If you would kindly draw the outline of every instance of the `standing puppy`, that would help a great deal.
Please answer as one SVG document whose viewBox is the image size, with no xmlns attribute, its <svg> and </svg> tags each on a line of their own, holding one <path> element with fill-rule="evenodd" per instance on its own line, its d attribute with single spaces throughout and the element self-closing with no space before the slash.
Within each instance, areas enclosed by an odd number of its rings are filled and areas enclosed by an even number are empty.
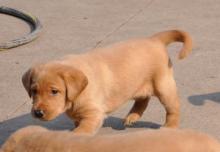
<svg viewBox="0 0 220 152">
<path fill-rule="evenodd" d="M 33 116 L 43 120 L 49 120 L 53 119 L 65 111 L 69 117 L 75 120 L 77 128 L 73 131 L 79 133 L 94 133 L 102 125 L 105 115 L 115 110 L 123 104 L 132 99 L 136 101 L 125 119 L 125 125 L 130 125 L 135 122 L 140 118 L 147 106 L 150 98 L 153 95 L 157 96 L 166 109 L 166 118 L 165 127 L 178 127 L 179 121 L 179 101 L 175 81 L 173 77 L 173 72 L 171 60 L 169 58 L 166 48 L 167 45 L 173 42 L 184 42 L 183 48 L 178 55 L 180 59 L 186 57 L 190 52 L 192 48 L 192 42 L 190 36 L 185 32 L 177 30 L 172 30 L 159 33 L 149 38 L 126 41 L 108 47 L 96 49 L 83 54 L 73 55 L 67 56 L 62 59 L 31 67 L 24 75 L 22 79 L 24 86 L 28 93 L 33 99 L 33 103 L 32 112 Z"/>
<path fill-rule="evenodd" d="M 124 133 L 109 135 L 85 136 L 71 134 L 65 131 L 50 131 L 44 128 L 35 126 L 31 126 L 29 127 L 23 128 L 11 135 L 2 147 L 2 152 L 220 152 L 220 145 L 218 141 L 211 137 L 207 135 L 189 130 L 166 129 L 152 130 L 146 130 Z"/>
</svg>

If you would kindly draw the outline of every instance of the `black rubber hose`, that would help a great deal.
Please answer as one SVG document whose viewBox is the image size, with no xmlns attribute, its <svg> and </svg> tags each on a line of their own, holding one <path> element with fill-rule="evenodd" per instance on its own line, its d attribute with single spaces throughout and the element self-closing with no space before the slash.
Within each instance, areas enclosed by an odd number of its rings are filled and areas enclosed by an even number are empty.
<svg viewBox="0 0 220 152">
<path fill-rule="evenodd" d="M 28 43 L 32 41 L 38 37 L 40 32 L 42 28 L 42 26 L 39 20 L 35 17 L 29 14 L 25 13 L 22 12 L 14 9 L 2 6 L 0 8 L 0 13 L 1 13 L 13 16 L 21 19 L 25 21 L 29 24 L 31 29 L 30 33 L 19 38 L 14 39 L 10 41 L 4 43 L 0 43 L 0 51 L 3 50 L 12 48 Z"/>
</svg>

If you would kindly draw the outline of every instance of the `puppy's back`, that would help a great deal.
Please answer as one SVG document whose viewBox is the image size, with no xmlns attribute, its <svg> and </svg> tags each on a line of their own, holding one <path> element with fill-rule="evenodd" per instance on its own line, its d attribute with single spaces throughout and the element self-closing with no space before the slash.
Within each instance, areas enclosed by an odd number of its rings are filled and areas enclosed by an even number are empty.
<svg viewBox="0 0 220 152">
<path fill-rule="evenodd" d="M 19 131 L 10 137 L 3 146 L 3 150 L 0 152 L 61 152 L 59 151 L 66 152 L 119 152 L 220 152 L 220 146 L 217 140 L 204 134 L 188 130 L 167 129 L 153 130 L 147 130 L 125 133 L 115 134 L 109 135 L 87 136 L 75 135 L 70 132 L 51 131 L 36 129 L 31 132 L 30 127 L 19 132 Z"/>
<path fill-rule="evenodd" d="M 158 130 L 149 130 L 118 134 L 119 135 L 112 135 L 98 136 L 86 143 L 90 146 L 91 152 L 105 151 L 106 152 L 163 152 L 220 152 L 220 145 L 218 141 L 213 138 L 201 133 L 189 130 L 166 129 L 162 129 Z"/>
</svg>

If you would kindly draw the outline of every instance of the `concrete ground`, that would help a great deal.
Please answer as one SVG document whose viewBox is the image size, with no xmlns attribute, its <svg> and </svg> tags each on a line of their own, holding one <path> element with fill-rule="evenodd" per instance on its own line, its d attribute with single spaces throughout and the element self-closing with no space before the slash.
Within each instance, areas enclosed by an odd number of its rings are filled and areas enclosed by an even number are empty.
<svg viewBox="0 0 220 152">
<path fill-rule="evenodd" d="M 128 0 L 124 1 L 112 0 L 86 0 L 82 1 L 78 0 L 16 0 L 1 0 L 0 5 L 6 6 L 29 12 L 40 19 L 44 27 L 40 37 L 35 41 L 29 44 L 9 50 L 0 52 L 0 146 L 13 131 L 22 127 L 33 124 L 39 124 L 52 129 L 71 129 L 74 125 L 66 116 L 62 116 L 51 122 L 41 122 L 32 118 L 29 113 L 31 106 L 30 100 L 21 83 L 21 76 L 32 64 L 55 59 L 68 54 L 86 51 L 95 47 L 96 45 L 101 46 L 122 40 L 139 37 L 144 37 L 160 31 L 171 29 L 181 29 L 187 31 L 192 35 L 195 45 L 192 53 L 189 57 L 182 61 L 177 60 L 176 56 L 181 47 L 178 43 L 169 47 L 169 53 L 174 64 L 175 76 L 181 100 L 181 128 L 191 128 L 208 133 L 220 139 L 220 90 L 219 86 L 220 82 L 220 53 L 219 49 L 220 25 L 220 2 L 217 0 L 197 0 L 193 1 L 189 0 L 173 0 L 172 2 L 167 0 Z M 124 131 L 132 131 L 137 129 L 152 128 L 156 128 L 164 123 L 165 111 L 156 98 L 152 98 L 149 107 L 140 121 L 132 127 L 128 128 L 124 128 L 122 124 L 122 120 L 128 112 L 132 102 L 124 106 L 111 115 L 105 122 L 99 133 L 112 133 Z M 0 14 L 0 42 L 15 38 L 30 31 L 27 24 L 15 18 L 5 15 Z"/>
</svg>

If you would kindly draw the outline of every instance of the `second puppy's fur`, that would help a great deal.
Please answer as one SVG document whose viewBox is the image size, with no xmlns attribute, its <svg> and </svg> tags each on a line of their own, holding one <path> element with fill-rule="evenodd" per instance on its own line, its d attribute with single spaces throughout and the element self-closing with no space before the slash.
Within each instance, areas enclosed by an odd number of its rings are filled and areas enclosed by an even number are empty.
<svg viewBox="0 0 220 152">
<path fill-rule="evenodd" d="M 171 43 L 176 41 L 184 43 L 183 48 L 178 55 L 180 59 L 186 57 L 190 52 L 192 48 L 192 42 L 190 36 L 182 31 L 175 30 L 171 31 L 167 31 L 156 34 L 149 38 L 126 41 L 108 47 L 96 49 L 83 54 L 73 55 L 67 56 L 60 60 L 53 61 L 43 64 L 34 66 L 27 71 L 23 76 L 22 81 L 28 93 L 33 99 L 32 115 L 43 120 L 50 120 L 66 111 L 69 117 L 75 120 L 77 127 L 74 131 L 80 133 L 94 133 L 101 125 L 106 114 L 115 110 L 129 100 L 134 99 L 135 103 L 125 119 L 125 124 L 130 125 L 140 118 L 147 106 L 150 98 L 153 95 L 157 96 L 166 109 L 166 118 L 165 127 L 178 127 L 179 121 L 179 100 L 173 73 L 172 64 L 167 53 L 166 46 Z"/>
<path fill-rule="evenodd" d="M 220 145 L 218 141 L 213 138 L 201 133 L 188 130 L 184 130 L 170 129 L 166 128 L 157 130 L 145 130 L 133 132 L 116 134 L 112 135 L 99 135 L 91 137 L 89 136 L 74 135 L 64 131 L 61 132 L 57 131 L 50 131 L 44 128 L 35 126 L 31 126 L 29 127 L 23 128 L 17 131 L 9 137 L 7 141 L 3 144 L 1 152 L 220 152 Z"/>
</svg>

